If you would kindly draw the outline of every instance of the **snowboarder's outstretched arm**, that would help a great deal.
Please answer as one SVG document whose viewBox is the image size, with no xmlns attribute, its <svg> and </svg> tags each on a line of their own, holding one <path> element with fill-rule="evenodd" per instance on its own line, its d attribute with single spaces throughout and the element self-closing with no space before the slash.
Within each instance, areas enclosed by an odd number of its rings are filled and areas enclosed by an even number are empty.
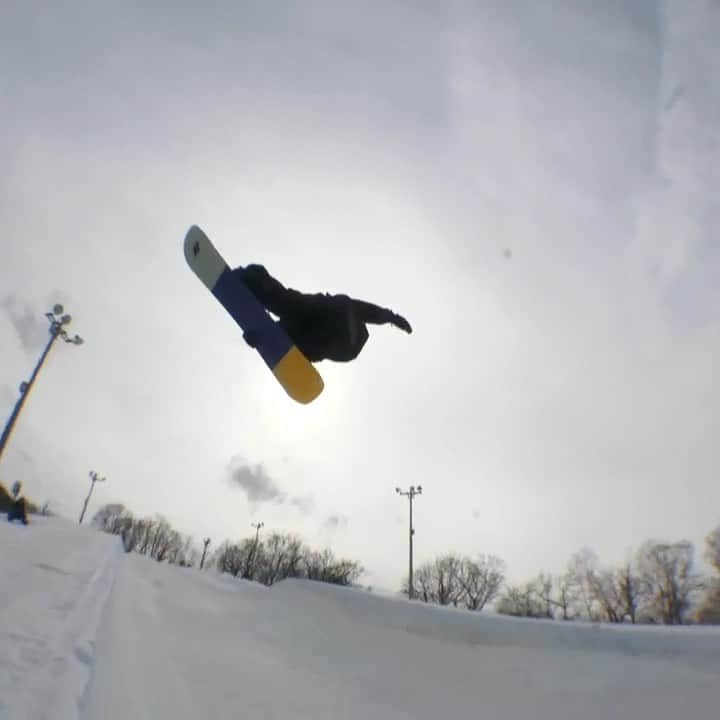
<svg viewBox="0 0 720 720">
<path fill-rule="evenodd" d="M 353 307 L 359 320 L 364 323 L 377 324 L 392 324 L 408 333 L 412 333 L 412 329 L 408 321 L 403 317 L 386 308 L 381 307 L 372 303 L 365 301 L 353 299 Z"/>
</svg>

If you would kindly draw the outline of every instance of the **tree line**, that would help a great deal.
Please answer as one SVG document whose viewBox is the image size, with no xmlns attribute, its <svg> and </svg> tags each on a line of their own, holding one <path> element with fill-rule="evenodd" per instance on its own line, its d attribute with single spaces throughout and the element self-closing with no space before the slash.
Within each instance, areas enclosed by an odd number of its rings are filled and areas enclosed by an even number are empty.
<svg viewBox="0 0 720 720">
<path fill-rule="evenodd" d="M 455 553 L 446 553 L 419 565 L 413 573 L 413 597 L 423 602 L 465 608 L 476 612 L 492 607 L 496 612 L 517 617 L 616 623 L 650 623 L 672 625 L 693 623 L 720 624 L 720 529 L 720 525 L 705 537 L 704 555 L 713 571 L 709 577 L 695 571 L 695 549 L 692 543 L 682 540 L 674 542 L 646 541 L 632 557 L 617 567 L 604 566 L 591 548 L 583 548 L 571 556 L 565 569 L 556 574 L 542 572 L 526 583 L 507 583 L 505 562 L 498 556 L 483 554 L 472 557 Z M 362 565 L 355 561 L 337 557 L 331 549 L 312 549 L 296 534 L 272 532 L 261 537 L 257 534 L 237 541 L 225 540 L 208 554 L 209 538 L 204 540 L 202 553 L 191 537 L 178 531 L 162 516 L 136 517 L 123 504 L 107 504 L 95 513 L 92 524 L 100 530 L 120 536 L 126 551 L 148 556 L 159 562 L 214 570 L 235 577 L 271 585 L 285 578 L 302 578 L 348 586 L 355 585 L 364 572 Z M 407 577 L 400 590 L 406 595 L 410 594 Z"/>
<path fill-rule="evenodd" d="M 93 518 L 92 525 L 104 532 L 120 536 L 125 551 L 145 555 L 157 561 L 184 567 L 213 568 L 219 572 L 269 585 L 287 578 L 301 578 L 341 585 L 352 585 L 362 576 L 364 569 L 358 562 L 336 557 L 331 549 L 316 550 L 305 544 L 300 537 L 291 533 L 272 532 L 261 538 L 257 535 L 237 541 L 224 540 L 215 550 L 208 554 L 209 539 L 205 540 L 202 554 L 191 536 L 179 532 L 162 516 L 137 518 L 123 504 L 108 504 L 99 509 Z"/>
<path fill-rule="evenodd" d="M 714 571 L 710 577 L 694 571 L 694 544 L 684 540 L 674 542 L 646 541 L 630 560 L 618 567 L 603 566 L 593 549 L 585 548 L 572 555 L 564 572 L 557 574 L 541 573 L 525 584 L 506 583 L 505 562 L 496 556 L 484 555 L 474 558 L 448 553 L 420 565 L 413 574 L 413 597 L 426 602 L 480 610 L 494 602 L 497 613 L 520 617 L 619 623 L 652 623 L 674 625 L 691 623 L 720 624 L 720 525 L 705 537 L 705 557 Z M 408 595 L 407 577 L 401 591 Z"/>
</svg>

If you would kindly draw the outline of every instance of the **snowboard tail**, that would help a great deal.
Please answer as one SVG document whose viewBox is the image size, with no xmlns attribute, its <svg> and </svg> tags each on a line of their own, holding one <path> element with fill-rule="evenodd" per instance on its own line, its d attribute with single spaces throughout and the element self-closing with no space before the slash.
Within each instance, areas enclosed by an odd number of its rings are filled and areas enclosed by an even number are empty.
<svg viewBox="0 0 720 720">
<path fill-rule="evenodd" d="M 288 395 L 299 403 L 307 404 L 318 398 L 324 387 L 322 377 L 287 334 L 270 316 L 264 307 L 244 284 L 232 275 L 231 269 L 204 232 L 194 224 L 185 235 L 184 252 L 188 265 L 243 330 L 252 333 L 257 339 L 256 350 Z"/>
</svg>

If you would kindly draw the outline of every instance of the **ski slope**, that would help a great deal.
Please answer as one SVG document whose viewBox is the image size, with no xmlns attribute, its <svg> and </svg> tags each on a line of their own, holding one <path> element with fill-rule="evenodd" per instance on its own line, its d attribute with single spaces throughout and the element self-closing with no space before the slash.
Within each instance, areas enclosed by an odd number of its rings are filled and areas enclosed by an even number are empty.
<svg viewBox="0 0 720 720">
<path fill-rule="evenodd" d="M 209 573 L 158 564 L 146 558 L 124 554 L 117 539 L 55 518 L 34 518 L 30 527 L 0 523 L 0 714 L 1 720 L 92 719 L 270 718 L 433 719 L 444 716 L 528 720 L 631 718 L 637 720 L 716 717 L 720 696 L 720 633 L 717 629 L 602 627 L 505 618 L 413 603 L 398 598 L 302 581 L 287 581 L 270 588 Z"/>
</svg>

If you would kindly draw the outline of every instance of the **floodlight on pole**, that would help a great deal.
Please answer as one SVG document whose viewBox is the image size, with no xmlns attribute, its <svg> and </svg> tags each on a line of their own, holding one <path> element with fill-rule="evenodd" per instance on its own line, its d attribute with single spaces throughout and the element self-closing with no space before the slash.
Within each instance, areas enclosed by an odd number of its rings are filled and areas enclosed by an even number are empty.
<svg viewBox="0 0 720 720">
<path fill-rule="evenodd" d="M 259 544 L 259 535 L 260 531 L 264 526 L 264 522 L 260 522 L 258 523 L 251 523 L 251 527 L 256 528 L 256 534 L 255 541 L 253 547 L 252 554 L 249 565 L 249 568 L 253 576 L 254 574 L 255 564 L 257 551 Z"/>
<path fill-rule="evenodd" d="M 67 344 L 80 345 L 85 341 L 78 335 L 70 336 L 65 328 L 73 321 L 71 315 L 65 314 L 62 304 L 55 304 L 51 312 L 44 313 L 49 322 L 49 331 L 50 337 L 35 367 L 29 380 L 21 382 L 19 387 L 20 395 L 6 424 L 0 437 L 0 458 L 1 458 L 20 414 L 29 395 L 35 381 L 47 358 L 50 351 L 57 340 L 62 338 Z"/>
<path fill-rule="evenodd" d="M 411 485 L 407 491 L 403 491 L 398 487 L 395 488 L 397 494 L 408 497 L 409 503 L 409 562 L 408 585 L 408 598 L 412 599 L 414 594 L 413 575 L 413 537 L 415 533 L 413 522 L 413 501 L 416 496 L 422 494 L 422 485 L 415 486 Z"/>
<path fill-rule="evenodd" d="M 203 539 L 203 551 L 199 567 L 200 571 L 203 569 L 207 553 L 208 547 L 211 542 L 211 538 L 208 537 Z"/>
<path fill-rule="evenodd" d="M 256 529 L 256 539 L 255 543 L 257 546 L 257 543 L 259 539 L 259 535 L 260 529 L 264 527 L 264 522 L 261 522 L 257 523 L 251 523 L 251 527 L 257 528 Z"/>
<path fill-rule="evenodd" d="M 99 477 L 97 472 L 93 471 L 90 471 L 89 474 L 91 481 L 90 489 L 84 503 L 79 520 L 79 524 L 82 524 L 83 519 L 94 487 L 96 482 L 105 482 L 107 478 L 103 477 Z"/>
</svg>

